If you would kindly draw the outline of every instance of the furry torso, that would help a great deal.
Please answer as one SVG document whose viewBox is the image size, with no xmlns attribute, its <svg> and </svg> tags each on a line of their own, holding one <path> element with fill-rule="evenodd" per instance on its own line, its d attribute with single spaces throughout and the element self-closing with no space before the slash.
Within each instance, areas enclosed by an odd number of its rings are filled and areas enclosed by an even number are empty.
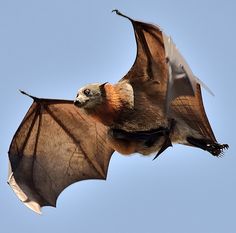
<svg viewBox="0 0 236 233">
<path fill-rule="evenodd" d="M 139 91 L 134 91 L 132 86 L 128 82 L 124 81 L 114 85 L 108 84 L 105 85 L 105 95 L 102 103 L 95 108 L 87 111 L 94 119 L 102 123 L 110 128 L 108 134 L 111 145 L 114 149 L 123 154 L 131 154 L 137 152 L 146 155 L 159 151 L 165 140 L 164 136 L 159 137 L 150 145 L 147 144 L 147 140 L 135 138 L 125 138 L 125 139 L 114 137 L 112 130 L 115 129 L 119 129 L 129 133 L 136 133 L 134 132 L 157 130 L 160 128 L 168 128 L 168 120 L 163 111 L 159 106 L 156 99 L 152 99 L 152 96 L 148 96 L 144 90 L 139 87 Z M 197 135 L 197 133 L 192 131 L 184 122 L 176 118 L 177 123 L 173 131 L 170 136 L 172 143 L 178 143 L 187 144 L 186 140 L 186 136 L 191 135 Z M 162 98 L 161 94 L 159 98 Z"/>
</svg>

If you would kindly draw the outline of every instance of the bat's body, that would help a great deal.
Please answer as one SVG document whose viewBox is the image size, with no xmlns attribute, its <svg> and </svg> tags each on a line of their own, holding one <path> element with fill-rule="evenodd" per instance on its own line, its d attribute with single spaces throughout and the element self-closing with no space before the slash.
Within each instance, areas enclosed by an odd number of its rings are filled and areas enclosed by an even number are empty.
<svg viewBox="0 0 236 233">
<path fill-rule="evenodd" d="M 143 97 L 143 101 L 140 102 L 140 97 L 136 97 L 134 93 L 137 92 L 128 81 L 122 81 L 113 85 L 108 83 L 104 84 L 101 91 L 103 94 L 99 104 L 98 102 L 95 106 L 88 107 L 82 105 L 86 112 L 96 120 L 109 127 L 108 137 L 113 149 L 123 154 L 131 154 L 137 152 L 145 155 L 149 155 L 160 150 L 168 134 L 171 143 L 189 144 L 186 138 L 190 135 L 196 138 L 200 138 L 199 132 L 191 128 L 183 121 L 176 116 L 173 120 L 172 126 L 171 125 L 171 121 L 157 104 L 155 104 L 151 107 L 145 108 L 143 102 L 148 100 L 149 96 L 141 84 L 138 91 L 138 92 L 142 92 Z M 93 89 L 97 85 L 89 85 L 81 89 L 82 91 L 86 89 Z M 77 96 L 77 101 L 81 103 L 82 100 L 78 101 L 81 94 Z M 101 86 L 98 83 L 97 87 Z M 171 127 L 172 127 L 171 132 L 169 132 Z"/>
<path fill-rule="evenodd" d="M 31 96 L 34 101 L 14 136 L 9 149 L 10 169 L 8 182 L 20 199 L 30 208 L 37 212 L 44 206 L 55 206 L 57 198 L 63 189 L 74 182 L 87 179 L 106 179 L 107 171 L 110 158 L 114 150 L 127 155 L 137 152 L 144 155 L 156 153 L 156 157 L 174 143 L 178 143 L 203 149 L 218 157 L 228 145 L 218 143 L 211 128 L 204 109 L 201 93 L 201 86 L 205 85 L 195 76 L 175 46 L 172 40 L 163 33 L 159 27 L 134 20 L 116 11 L 116 13 L 130 20 L 134 29 L 137 46 L 137 55 L 131 70 L 117 83 L 91 84 L 79 90 L 74 102 L 65 100 L 42 99 Z"/>
</svg>

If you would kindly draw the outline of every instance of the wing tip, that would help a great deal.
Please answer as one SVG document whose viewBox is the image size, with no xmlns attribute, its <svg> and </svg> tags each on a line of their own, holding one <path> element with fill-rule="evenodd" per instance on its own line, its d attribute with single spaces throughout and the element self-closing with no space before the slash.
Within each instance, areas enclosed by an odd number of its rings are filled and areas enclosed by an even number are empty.
<svg viewBox="0 0 236 233">
<path fill-rule="evenodd" d="M 134 21 L 134 20 L 126 15 L 125 15 L 122 13 L 117 9 L 113 9 L 112 12 L 113 14 L 113 12 L 122 17 L 126 18 L 132 22 Z"/>
<path fill-rule="evenodd" d="M 205 89 L 210 95 L 214 97 L 215 95 L 213 91 L 201 80 L 196 76 L 194 74 L 194 77 L 199 85 Z"/>
<path fill-rule="evenodd" d="M 37 99 L 38 101 L 38 98 L 29 94 L 24 91 L 20 89 L 19 90 L 20 93 L 29 97 L 36 101 Z"/>
<path fill-rule="evenodd" d="M 20 187 L 17 183 L 14 177 L 14 175 L 12 171 L 9 175 L 8 181 L 7 182 L 12 189 L 16 195 L 20 200 L 22 202 L 30 209 L 36 213 L 40 215 L 42 214 L 41 210 L 41 206 L 36 200 L 32 200 L 34 199 L 29 197 L 28 196 Z"/>
<path fill-rule="evenodd" d="M 40 215 L 42 215 L 41 207 L 38 203 L 31 201 L 29 203 L 23 202 L 27 207 L 36 213 Z"/>
</svg>

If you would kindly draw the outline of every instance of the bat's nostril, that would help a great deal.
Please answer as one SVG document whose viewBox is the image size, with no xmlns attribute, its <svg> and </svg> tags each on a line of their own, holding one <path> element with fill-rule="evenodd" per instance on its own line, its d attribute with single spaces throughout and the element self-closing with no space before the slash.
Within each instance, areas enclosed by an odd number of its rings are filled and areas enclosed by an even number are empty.
<svg viewBox="0 0 236 233">
<path fill-rule="evenodd" d="M 74 101 L 74 105 L 78 107 L 81 107 L 83 105 L 81 101 L 76 98 Z"/>
<path fill-rule="evenodd" d="M 76 105 L 80 104 L 80 101 L 76 99 L 74 101 L 75 106 Z"/>
</svg>

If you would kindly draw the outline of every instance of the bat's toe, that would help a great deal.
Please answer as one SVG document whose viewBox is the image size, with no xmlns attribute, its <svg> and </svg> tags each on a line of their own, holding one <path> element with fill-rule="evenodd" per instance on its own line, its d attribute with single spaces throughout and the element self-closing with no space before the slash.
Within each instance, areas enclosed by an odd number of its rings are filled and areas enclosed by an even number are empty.
<svg viewBox="0 0 236 233">
<path fill-rule="evenodd" d="M 209 144 L 208 143 L 207 148 L 206 150 L 210 152 L 212 155 L 217 156 L 222 156 L 224 154 L 224 150 L 229 148 L 229 145 L 227 144 L 211 143 L 213 144 Z"/>
</svg>

